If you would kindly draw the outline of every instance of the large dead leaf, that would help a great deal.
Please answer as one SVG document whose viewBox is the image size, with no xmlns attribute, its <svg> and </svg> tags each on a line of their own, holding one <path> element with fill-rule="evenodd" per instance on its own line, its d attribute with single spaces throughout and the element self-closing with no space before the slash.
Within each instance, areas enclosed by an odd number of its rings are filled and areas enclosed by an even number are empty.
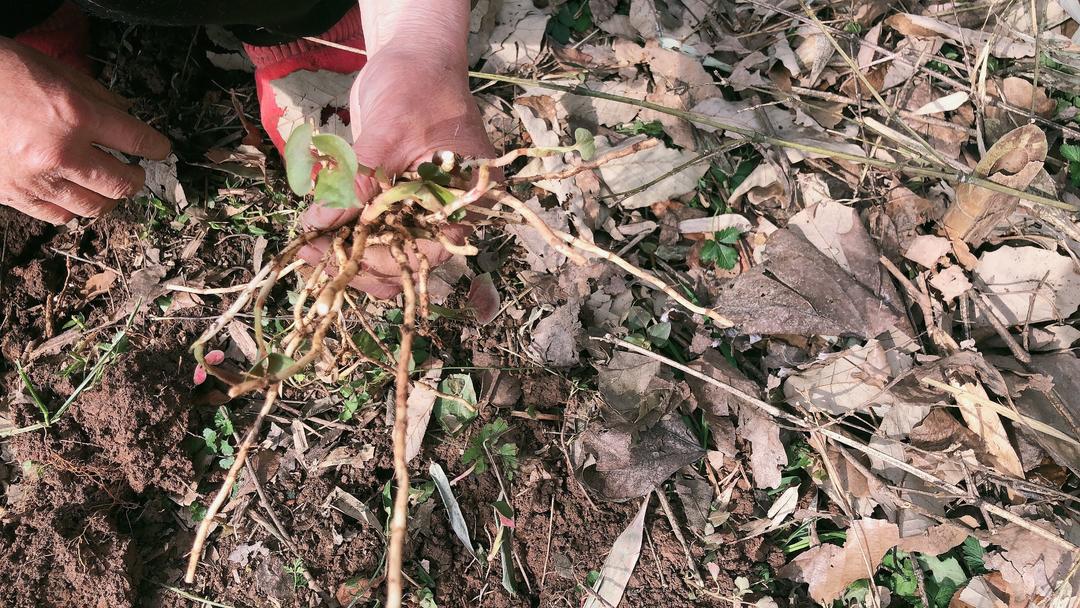
<svg viewBox="0 0 1080 608">
<path fill-rule="evenodd" d="M 591 428 L 576 439 L 573 445 L 573 456 L 576 470 L 581 479 L 604 500 L 623 501 L 646 495 L 680 468 L 699 459 L 706 454 L 678 416 L 671 416 L 661 420 L 655 425 L 636 434 L 615 428 Z"/>
<path fill-rule="evenodd" d="M 1032 355 L 1031 369 L 1052 380 L 1053 386 L 1048 387 L 1011 359 L 996 361 L 1000 367 L 1012 370 L 1004 377 L 1016 396 L 1014 400 L 1016 407 L 1021 414 L 1044 423 L 1069 436 L 1080 439 L 1080 360 L 1072 353 Z M 1068 467 L 1080 475 L 1080 447 L 1075 443 L 1048 434 L 1027 429 L 1024 425 L 1019 425 L 1021 432 L 1044 448 L 1059 465 Z"/>
<path fill-rule="evenodd" d="M 1006 325 L 1016 325 L 1068 318 L 1080 305 L 1080 277 L 1072 258 L 1044 249 L 1030 246 L 1020 247 L 1005 246 L 981 255 L 973 272 L 977 284 L 986 296 L 985 301 L 995 316 Z M 989 320 L 978 315 L 975 322 L 988 326 Z"/>
<path fill-rule="evenodd" d="M 783 334 L 874 337 L 893 327 L 906 327 L 906 321 L 898 311 L 846 272 L 837 263 L 820 252 L 803 237 L 789 230 L 777 230 L 770 236 L 765 249 L 766 262 L 740 275 L 717 295 L 715 308 L 722 314 L 733 320 L 743 333 L 764 335 Z M 870 280 L 877 281 L 879 276 L 876 272 Z"/>
<path fill-rule="evenodd" d="M 800 234 L 825 255 L 831 259 L 871 293 L 876 294 L 887 305 L 898 311 L 903 311 L 903 306 L 890 277 L 879 261 L 880 254 L 861 220 L 853 208 L 831 200 L 826 200 L 807 207 L 789 220 L 788 228 Z M 904 317 L 900 314 L 901 321 L 896 327 L 912 334 Z"/>
<path fill-rule="evenodd" d="M 934 18 L 920 15 L 901 13 L 890 17 L 884 22 L 889 26 L 907 36 L 931 37 L 943 37 L 967 49 L 973 53 L 977 53 L 985 46 L 989 45 L 990 54 L 996 57 L 1013 59 L 1035 56 L 1035 44 L 1033 39 L 1026 35 L 1004 36 L 956 26 Z"/>
<path fill-rule="evenodd" d="M 988 554 L 985 559 L 986 568 L 999 571 L 1008 584 L 1016 600 L 1033 601 L 1040 597 L 1048 597 L 1052 595 L 1058 584 L 1064 581 L 1078 556 L 1044 537 L 1016 524 L 1009 524 L 981 537 L 983 541 L 1002 547 L 1002 551 Z M 1031 522 L 1051 530 L 1054 526 L 1049 522 L 1036 522 Z"/>
<path fill-rule="evenodd" d="M 598 170 L 601 180 L 613 194 L 627 193 L 666 175 L 695 159 L 698 155 L 686 150 L 678 150 L 659 145 L 604 163 Z M 687 167 L 636 193 L 620 200 L 619 205 L 625 209 L 636 209 L 683 196 L 695 191 L 699 180 L 708 169 L 707 163 L 698 163 Z M 600 155 L 632 145 L 638 140 L 633 138 L 613 147 L 607 147 L 601 137 L 598 141 L 597 154 Z"/>
<path fill-rule="evenodd" d="M 1025 191 L 1042 169 L 1047 152 L 1046 135 L 1036 125 L 1026 125 L 1007 134 L 994 144 L 974 169 L 974 174 L 999 184 Z M 1017 208 L 1019 197 L 992 191 L 973 184 L 965 183 L 956 187 L 956 199 L 942 221 L 947 235 L 954 240 L 962 240 L 977 247 Z"/>
<path fill-rule="evenodd" d="M 896 524 L 877 519 L 860 519 L 853 522 L 847 532 L 847 538 L 843 546 L 828 544 L 818 545 L 801 554 L 780 570 L 780 574 L 797 581 L 809 583 L 809 595 L 822 605 L 831 605 L 832 601 L 839 597 L 850 584 L 858 580 L 872 577 L 886 552 L 894 546 L 908 552 L 920 552 L 935 555 L 942 553 L 961 543 L 967 536 L 967 531 L 946 523 L 923 534 L 901 539 Z"/>
<path fill-rule="evenodd" d="M 532 65 L 540 55 L 549 16 L 535 6 L 531 0 L 502 0 L 502 6 L 495 20 L 496 25 L 491 32 L 489 48 L 484 54 L 487 58 L 484 70 L 492 72 L 505 72 L 527 65 Z"/>
</svg>

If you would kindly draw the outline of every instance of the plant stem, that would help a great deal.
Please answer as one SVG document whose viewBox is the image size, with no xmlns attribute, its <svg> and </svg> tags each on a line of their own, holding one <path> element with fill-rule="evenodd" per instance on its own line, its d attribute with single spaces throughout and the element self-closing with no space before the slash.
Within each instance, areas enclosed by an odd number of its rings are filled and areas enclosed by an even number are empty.
<svg viewBox="0 0 1080 608">
<path fill-rule="evenodd" d="M 232 488 L 236 481 L 239 471 L 245 464 L 248 452 L 255 440 L 263 421 L 272 408 L 281 384 L 277 384 L 268 388 L 263 406 L 249 428 L 235 455 L 233 464 L 230 468 L 222 485 L 208 508 L 204 518 L 200 523 L 191 551 L 185 576 L 185 582 L 189 584 L 193 582 L 203 548 L 214 518 L 229 497 Z"/>
<path fill-rule="evenodd" d="M 724 123 L 704 114 L 672 108 L 651 102 L 594 90 L 580 85 L 570 86 L 543 81 L 496 74 L 470 71 L 468 76 L 516 85 L 537 87 L 627 104 L 678 117 L 691 122 L 738 134 L 748 138 L 751 143 L 768 144 L 887 170 L 902 172 L 917 176 L 941 179 L 953 184 L 967 183 L 992 191 L 1020 198 L 1035 203 L 1075 212 L 1080 210 L 1075 206 L 1055 199 L 1002 185 L 982 177 L 964 173 L 931 168 L 906 165 L 898 162 L 882 160 L 763 134 L 749 128 Z"/>
<path fill-rule="evenodd" d="M 416 316 L 417 296 L 407 256 L 398 245 L 394 244 L 390 249 L 401 267 L 401 280 L 405 302 L 395 382 L 395 413 L 393 433 L 393 451 L 395 478 L 397 483 L 390 525 L 390 542 L 387 567 L 387 608 L 401 608 L 403 593 L 403 555 L 407 531 L 408 513 L 409 479 L 406 456 L 408 413 L 409 371 Z"/>
</svg>

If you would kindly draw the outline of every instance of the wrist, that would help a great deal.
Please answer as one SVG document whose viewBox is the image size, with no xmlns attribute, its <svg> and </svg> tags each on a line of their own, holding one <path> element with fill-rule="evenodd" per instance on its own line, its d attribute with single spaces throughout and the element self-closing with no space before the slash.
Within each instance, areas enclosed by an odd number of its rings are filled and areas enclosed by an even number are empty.
<svg viewBox="0 0 1080 608">
<path fill-rule="evenodd" d="M 467 70 L 467 41 L 469 30 L 470 0 L 405 0 L 389 2 L 385 0 L 360 0 L 360 5 L 366 47 L 369 57 L 388 50 L 400 53 L 413 55 L 428 61 L 435 61 L 449 68 Z"/>
</svg>

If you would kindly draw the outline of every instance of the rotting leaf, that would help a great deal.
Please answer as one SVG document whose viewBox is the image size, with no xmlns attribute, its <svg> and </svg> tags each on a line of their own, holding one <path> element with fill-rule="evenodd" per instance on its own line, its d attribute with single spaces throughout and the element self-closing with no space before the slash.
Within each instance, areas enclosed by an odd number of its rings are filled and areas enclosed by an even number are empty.
<svg viewBox="0 0 1080 608">
<path fill-rule="evenodd" d="M 646 497 L 634 518 L 618 537 L 611 548 L 600 572 L 600 576 L 593 586 L 593 592 L 584 603 L 584 608 L 600 608 L 604 606 L 617 607 L 620 603 L 627 584 L 637 564 L 640 554 L 644 531 L 644 520 L 652 494 Z"/>
<path fill-rule="evenodd" d="M 477 322 L 481 325 L 486 325 L 495 319 L 501 308 L 500 294 L 495 286 L 491 273 L 484 273 L 477 276 L 472 280 L 467 297 L 468 304 Z"/>
<path fill-rule="evenodd" d="M 575 468 L 585 483 L 605 500 L 624 501 L 646 495 L 680 468 L 699 459 L 706 454 L 678 416 L 670 416 L 636 435 L 624 430 L 595 425 L 575 440 L 573 448 Z"/>
<path fill-rule="evenodd" d="M 1046 135 L 1036 126 L 1032 124 L 1015 129 L 997 141 L 975 167 L 974 175 L 986 178 L 996 183 L 1020 190 L 1026 190 L 1042 169 L 1047 153 Z M 973 246 L 978 246 L 1017 208 L 1019 197 L 997 192 L 969 183 L 963 183 L 956 187 L 956 199 L 943 218 L 943 226 L 947 235 L 955 241 L 964 241 Z"/>
</svg>

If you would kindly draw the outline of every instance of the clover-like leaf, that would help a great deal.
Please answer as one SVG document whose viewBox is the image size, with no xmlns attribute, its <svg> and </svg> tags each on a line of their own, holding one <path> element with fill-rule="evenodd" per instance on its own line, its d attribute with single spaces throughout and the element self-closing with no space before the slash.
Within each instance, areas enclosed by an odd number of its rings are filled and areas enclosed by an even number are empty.
<svg viewBox="0 0 1080 608">
<path fill-rule="evenodd" d="M 589 130 L 582 128 L 575 129 L 575 147 L 579 152 L 583 160 L 589 161 L 595 156 L 596 150 L 595 140 L 593 135 Z"/>
<path fill-rule="evenodd" d="M 311 152 L 312 136 L 313 130 L 310 124 L 302 124 L 291 133 L 284 149 L 284 154 L 286 166 L 287 180 L 290 187 L 297 195 L 304 196 L 312 190 L 312 181 L 311 176 L 315 161 L 314 157 Z"/>
</svg>

